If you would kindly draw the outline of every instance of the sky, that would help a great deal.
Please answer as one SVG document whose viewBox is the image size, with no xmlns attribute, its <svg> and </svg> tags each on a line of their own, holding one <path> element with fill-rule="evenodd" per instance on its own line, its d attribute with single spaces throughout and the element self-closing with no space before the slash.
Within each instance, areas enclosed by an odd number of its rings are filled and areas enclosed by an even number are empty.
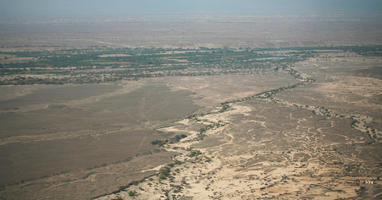
<svg viewBox="0 0 382 200">
<path fill-rule="evenodd" d="M 58 18 L 61 17 L 89 17 L 126 16 L 138 14 L 175 13 L 193 14 L 204 13 L 222 14 L 227 13 L 262 15 L 287 15 L 298 14 L 327 15 L 340 13 L 344 15 L 354 16 L 369 15 L 378 15 L 382 13 L 382 0 L 0 0 L 0 19 L 8 19 L 38 17 Z"/>
</svg>

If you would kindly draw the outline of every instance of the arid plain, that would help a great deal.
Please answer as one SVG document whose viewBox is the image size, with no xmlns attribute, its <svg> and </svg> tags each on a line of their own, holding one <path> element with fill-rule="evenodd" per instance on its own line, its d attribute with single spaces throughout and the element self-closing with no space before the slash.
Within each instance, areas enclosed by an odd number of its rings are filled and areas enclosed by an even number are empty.
<svg viewBox="0 0 382 200">
<path fill-rule="evenodd" d="M 382 112 L 382 82 L 381 77 L 382 49 L 379 45 L 380 22 L 372 22 L 374 26 L 346 19 L 333 24 L 331 19 L 311 19 L 307 21 L 285 20 L 289 24 L 281 27 L 280 20 L 241 17 L 228 20 L 224 18 L 214 18 L 207 23 L 200 19 L 171 22 L 172 26 L 151 22 L 138 23 L 134 21 L 105 24 L 113 31 L 103 32 L 93 24 L 75 28 L 78 24 L 56 24 L 44 33 L 34 31 L 45 24 L 22 26 L 31 33 L 30 40 L 14 35 L 20 27 L 3 23 L 0 57 L 0 150 L 0 199 L 378 199 L 382 198 L 381 164 Z M 366 38 L 360 30 L 363 25 L 368 29 Z M 305 27 L 305 32 L 290 27 Z M 83 29 L 95 34 L 88 37 Z M 168 35 L 172 28 L 184 34 L 176 32 Z M 127 32 L 132 37 L 122 37 Z"/>
<path fill-rule="evenodd" d="M 228 107 L 222 111 L 222 105 L 218 105 L 210 110 L 180 121 L 169 127 L 160 130 L 167 132 L 175 132 L 187 134 L 188 137 L 175 144 L 166 144 L 163 148 L 167 151 L 177 153 L 172 157 L 174 164 L 150 169 L 154 171 L 165 168 L 171 169 L 169 177 L 165 179 L 157 176 L 145 179 L 137 185 L 98 199 L 272 199 L 378 199 L 382 197 L 381 179 L 381 144 L 381 80 L 360 74 L 359 69 L 362 68 L 362 72 L 373 71 L 376 65 L 380 65 L 381 59 L 372 57 L 368 58 L 336 52 L 331 52 L 296 64 L 293 68 L 301 73 L 302 77 L 313 78 L 315 82 L 290 89 L 279 91 L 272 81 L 278 80 L 278 84 L 285 86 L 293 84 L 292 80 L 274 78 L 260 81 L 274 86 L 267 88 L 253 87 L 245 92 L 233 88 L 226 98 L 220 93 L 208 92 L 210 99 L 226 99 Z M 192 86 L 191 90 L 197 93 L 210 89 L 214 84 L 209 82 L 185 78 L 180 85 L 186 88 Z M 200 137 L 200 127 L 209 127 Z M 227 85 L 220 83 L 221 88 L 232 87 L 233 83 Z M 128 196 L 131 191 L 137 192 L 137 197 Z M 253 76 L 248 78 L 255 81 L 260 78 Z M 244 77 L 240 77 L 244 84 L 248 80 Z"/>
</svg>

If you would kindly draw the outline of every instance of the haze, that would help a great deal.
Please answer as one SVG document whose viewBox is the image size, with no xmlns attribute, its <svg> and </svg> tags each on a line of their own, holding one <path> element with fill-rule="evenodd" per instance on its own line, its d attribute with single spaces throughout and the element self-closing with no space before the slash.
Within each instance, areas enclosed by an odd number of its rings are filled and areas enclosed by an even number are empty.
<svg viewBox="0 0 382 200">
<path fill-rule="evenodd" d="M 322 0 L 318 1 L 308 0 L 275 0 L 271 1 L 259 0 L 195 0 L 107 0 L 32 0 L 0 0 L 0 17 L 3 19 L 20 19 L 32 17 L 46 17 L 50 18 L 65 17 L 84 17 L 127 16 L 135 14 L 156 13 L 182 13 L 187 14 L 210 13 L 220 14 L 229 13 L 260 15 L 290 15 L 294 14 L 301 15 L 330 15 L 334 14 L 348 16 L 373 16 L 381 13 L 382 5 L 382 1 L 376 0 Z"/>
</svg>

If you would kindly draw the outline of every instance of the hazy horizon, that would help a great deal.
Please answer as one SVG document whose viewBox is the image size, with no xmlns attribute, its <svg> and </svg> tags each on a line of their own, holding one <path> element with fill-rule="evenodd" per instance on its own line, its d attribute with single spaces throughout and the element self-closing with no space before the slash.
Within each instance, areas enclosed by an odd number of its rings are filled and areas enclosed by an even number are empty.
<svg viewBox="0 0 382 200">
<path fill-rule="evenodd" d="M 164 0 L 129 0 L 125 1 L 121 0 L 83 0 L 79 1 L 71 0 L 0 0 L 0 19 L 3 20 L 45 18 L 60 18 L 64 17 L 77 18 L 117 17 L 122 17 L 134 15 L 156 14 L 167 13 L 173 14 L 196 15 L 201 13 L 218 14 L 223 15 L 227 13 L 251 15 L 287 15 L 326 16 L 331 15 L 351 17 L 371 16 L 380 15 L 382 10 L 382 1 L 376 0 L 322 0 L 318 1 L 304 0 L 276 0 L 272 1 L 256 0 L 242 0 L 238 1 L 230 0 Z"/>
</svg>

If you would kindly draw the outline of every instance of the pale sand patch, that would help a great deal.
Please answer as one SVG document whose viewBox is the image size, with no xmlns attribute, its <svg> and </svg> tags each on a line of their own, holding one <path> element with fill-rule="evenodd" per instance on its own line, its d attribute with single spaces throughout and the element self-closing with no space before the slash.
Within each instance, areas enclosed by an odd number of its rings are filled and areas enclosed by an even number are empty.
<svg viewBox="0 0 382 200">
<path fill-rule="evenodd" d="M 235 115 L 240 115 L 249 116 L 249 113 L 253 110 L 247 106 L 238 105 L 234 104 L 236 105 L 232 105 L 231 109 L 225 112 L 220 113 L 216 113 L 207 115 L 200 117 L 199 118 L 203 120 L 211 121 L 215 123 L 223 122 L 227 122 L 230 121 L 231 117 L 232 117 Z"/>
<path fill-rule="evenodd" d="M 190 124 L 190 120 L 188 119 L 183 119 L 183 120 L 176 122 L 178 123 L 186 126 Z"/>
<path fill-rule="evenodd" d="M 129 57 L 132 55 L 126 54 L 104 54 L 97 56 L 103 58 L 116 57 Z"/>
<path fill-rule="evenodd" d="M 163 166 L 164 168 L 164 165 L 159 165 L 159 166 L 149 169 L 141 170 L 141 172 L 155 171 L 159 171 Z"/>
</svg>

